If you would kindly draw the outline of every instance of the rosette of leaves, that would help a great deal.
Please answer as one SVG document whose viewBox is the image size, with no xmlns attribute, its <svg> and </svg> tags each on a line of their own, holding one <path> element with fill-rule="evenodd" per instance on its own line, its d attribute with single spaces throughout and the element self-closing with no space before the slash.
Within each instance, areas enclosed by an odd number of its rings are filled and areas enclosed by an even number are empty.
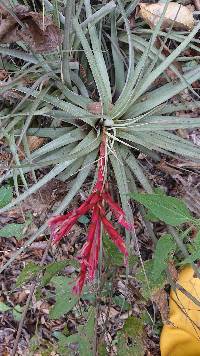
<svg viewBox="0 0 200 356">
<path fill-rule="evenodd" d="M 200 107 L 199 103 L 195 98 L 195 93 L 191 85 L 200 78 L 200 69 L 198 65 L 182 74 L 174 64 L 185 49 L 195 45 L 195 36 L 200 28 L 199 22 L 190 33 L 180 35 L 172 30 L 167 33 L 160 32 L 161 18 L 154 30 L 149 31 L 147 38 L 131 31 L 128 16 L 137 4 L 137 1 L 126 6 L 122 0 L 110 1 L 106 5 L 98 4 L 92 7 L 90 0 L 84 0 L 84 4 L 77 2 L 75 12 L 73 0 L 67 2 L 65 17 L 57 11 L 60 27 L 64 29 L 63 48 L 54 53 L 46 54 L 31 54 L 24 50 L 24 44 L 18 43 L 23 48 L 14 50 L 4 46 L 0 47 L 0 54 L 10 56 L 14 59 L 19 58 L 24 62 L 20 75 L 18 69 L 13 69 L 13 80 L 0 90 L 4 92 L 11 89 L 18 93 L 22 98 L 10 114 L 7 108 L 1 112 L 2 133 L 9 144 L 15 165 L 0 181 L 13 176 L 16 190 L 18 191 L 18 178 L 26 189 L 1 211 L 8 210 L 36 191 L 55 177 L 62 180 L 67 180 L 73 177 L 71 188 L 55 213 L 59 214 L 68 206 L 98 161 L 98 154 L 101 141 L 102 129 L 106 129 L 108 152 L 107 169 L 115 178 L 123 209 L 130 220 L 132 216 L 131 209 L 127 202 L 127 192 L 133 191 L 134 181 L 139 182 L 147 192 L 151 192 L 152 188 L 137 158 L 138 154 L 142 152 L 156 160 L 162 155 L 177 156 L 195 160 L 199 159 L 200 149 L 195 144 L 178 136 L 174 130 L 182 128 L 192 128 L 200 126 L 200 118 L 177 117 L 176 112 L 180 110 L 189 110 Z M 154 45 L 158 35 L 163 36 L 165 42 L 172 37 L 179 44 L 167 57 Z M 31 153 L 26 139 L 29 135 L 49 138 L 49 142 Z M 32 185 L 28 186 L 26 174 L 31 171 L 35 177 L 35 169 L 49 167 L 49 172 Z M 180 101 L 176 105 L 170 100 L 187 88 L 192 91 L 193 99 L 189 104 Z M 167 77 L 167 83 L 162 85 L 154 84 L 168 68 L 176 75 L 176 80 L 172 81 Z M 33 85 L 22 83 L 21 77 L 34 74 L 36 79 Z M 34 124 L 42 118 L 49 118 L 51 127 L 43 128 Z M 20 142 L 24 145 L 25 159 L 20 162 L 18 149 Z M 30 244 L 47 226 L 46 222 L 25 245 Z M 52 10 L 52 5 L 46 0 L 47 10 Z"/>
</svg>

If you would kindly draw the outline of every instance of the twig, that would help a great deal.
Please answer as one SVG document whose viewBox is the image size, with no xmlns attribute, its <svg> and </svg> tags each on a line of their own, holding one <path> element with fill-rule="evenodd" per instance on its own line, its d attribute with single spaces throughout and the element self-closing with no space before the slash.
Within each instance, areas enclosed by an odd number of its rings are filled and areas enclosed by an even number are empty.
<svg viewBox="0 0 200 356">
<path fill-rule="evenodd" d="M 36 279 L 34 282 L 33 282 L 30 288 L 30 292 L 24 309 L 22 315 L 17 332 L 17 333 L 14 345 L 12 352 L 10 356 L 15 356 L 16 354 L 17 349 L 19 341 L 21 335 L 24 322 L 27 312 L 29 308 L 30 303 L 32 299 L 34 291 L 38 281 L 38 275 Z M 52 240 L 53 239 L 50 239 L 47 245 L 43 255 L 42 259 L 40 263 L 40 266 L 44 266 L 43 265 L 46 259 Z"/>
</svg>

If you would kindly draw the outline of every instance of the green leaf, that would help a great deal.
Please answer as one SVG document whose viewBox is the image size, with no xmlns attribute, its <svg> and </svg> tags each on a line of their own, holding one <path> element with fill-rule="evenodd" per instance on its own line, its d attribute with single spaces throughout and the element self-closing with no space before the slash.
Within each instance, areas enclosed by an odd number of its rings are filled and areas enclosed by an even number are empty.
<svg viewBox="0 0 200 356">
<path fill-rule="evenodd" d="M 21 306 L 20 305 L 16 305 L 13 309 L 12 311 L 14 319 L 17 321 L 20 321 L 22 316 L 22 312 L 23 310 Z"/>
<path fill-rule="evenodd" d="M 78 334 L 74 334 L 69 336 L 65 336 L 63 333 L 59 332 L 54 332 L 53 335 L 55 337 L 59 340 L 58 344 L 59 354 L 64 356 L 69 355 L 71 354 L 69 352 L 70 348 L 70 343 L 78 343 L 79 339 L 79 335 Z"/>
<path fill-rule="evenodd" d="M 19 239 L 23 238 L 24 234 L 24 227 L 25 229 L 27 225 L 26 223 L 22 224 L 11 223 L 9 224 L 8 224 L 4 227 L 0 229 L 0 237 L 4 237 L 8 238 L 15 237 L 19 240 Z"/>
<path fill-rule="evenodd" d="M 22 285 L 27 282 L 35 276 L 37 275 L 37 274 L 41 269 L 41 267 L 32 262 L 29 262 L 24 268 L 21 272 L 16 281 L 16 286 L 19 287 Z"/>
<path fill-rule="evenodd" d="M 45 270 L 44 276 L 42 278 L 41 282 L 42 286 L 44 286 L 49 283 L 53 276 L 65 268 L 66 265 L 70 263 L 69 262 L 68 260 L 66 260 L 62 261 L 54 262 L 48 265 Z"/>
<path fill-rule="evenodd" d="M 72 293 L 72 287 L 71 282 L 72 282 L 71 278 L 60 276 L 55 276 L 51 279 L 51 283 L 55 286 L 56 292 L 56 302 L 55 304 L 50 311 L 49 315 L 51 319 L 57 319 L 64 315 L 64 314 L 69 312 L 76 304 L 78 300 L 78 297 L 73 294 Z"/>
<path fill-rule="evenodd" d="M 123 266 L 124 264 L 124 258 L 123 254 L 119 252 L 119 251 L 112 241 L 109 239 L 108 235 L 105 235 L 103 238 L 103 245 L 105 249 L 108 259 L 109 263 L 110 263 L 115 266 Z"/>
<path fill-rule="evenodd" d="M 94 334 L 95 316 L 95 312 L 94 308 L 91 307 L 85 317 L 87 320 L 86 324 L 82 325 L 78 327 L 78 332 L 79 333 L 68 336 L 66 336 L 59 332 L 54 332 L 54 336 L 59 339 L 59 350 L 62 356 L 67 355 L 69 354 L 66 352 L 66 348 L 70 348 L 70 343 L 78 343 L 79 345 L 79 355 L 82 356 L 88 355 L 92 355 L 93 340 Z"/>
<path fill-rule="evenodd" d="M 131 196 L 133 199 L 142 204 L 148 209 L 158 218 L 162 221 L 173 226 L 176 226 L 183 223 L 194 220 L 184 202 L 176 198 L 168 196 L 162 196 L 159 194 L 148 194 L 132 193 Z"/>
<path fill-rule="evenodd" d="M 123 329 L 119 332 L 118 333 L 118 354 L 121 355 L 130 356 L 134 356 L 143 355 L 144 353 L 144 349 L 142 340 L 142 336 L 144 325 L 144 324 L 143 320 L 134 316 L 131 316 L 125 321 Z M 130 345 L 130 338 L 132 338 L 132 345 Z"/>
<path fill-rule="evenodd" d="M 103 341 L 105 340 L 100 340 L 98 343 L 98 356 L 106 356 L 108 355 L 105 342 Z"/>
<path fill-rule="evenodd" d="M 93 354 L 93 339 L 94 335 L 95 319 L 95 309 L 92 307 L 90 307 L 87 317 L 88 317 L 87 322 L 85 325 L 81 325 L 78 329 L 79 333 L 79 354 L 80 356 L 91 355 Z"/>
<path fill-rule="evenodd" d="M 144 326 L 143 323 L 142 319 L 138 318 L 134 316 L 131 316 L 127 318 L 124 324 L 123 331 L 123 333 L 127 335 L 128 337 L 139 338 L 141 337 L 141 334 Z"/>
<path fill-rule="evenodd" d="M 76 142 L 84 138 L 85 136 L 84 132 L 80 132 L 82 131 L 78 129 L 75 129 L 63 135 L 61 135 L 57 138 L 38 149 L 33 152 L 31 156 L 32 159 L 38 158 L 38 157 L 55 150 L 59 148 L 74 142 Z"/>
<path fill-rule="evenodd" d="M 164 234 L 166 235 L 161 236 L 156 245 L 156 247 L 153 259 L 152 277 L 155 282 L 158 278 L 159 279 L 162 273 L 166 269 L 170 254 L 175 251 L 176 247 L 176 245 L 172 236 L 168 234 Z"/>
<path fill-rule="evenodd" d="M 165 285 L 166 280 L 166 276 L 162 273 L 160 275 L 155 281 L 152 277 L 153 260 L 148 260 L 144 262 L 143 263 L 143 267 L 139 268 L 136 274 L 136 278 L 141 284 L 141 292 L 143 297 L 147 300 L 152 297 L 153 294 Z"/>
<path fill-rule="evenodd" d="M 194 240 L 193 239 L 192 248 L 193 251 L 190 256 L 185 259 L 185 260 L 180 263 L 182 264 L 186 264 L 190 263 L 195 262 L 195 261 L 200 259 L 200 231 L 199 231 L 196 236 Z"/>
<path fill-rule="evenodd" d="M 145 219 L 150 221 L 153 222 L 157 222 L 160 220 L 150 211 L 148 211 L 145 216 Z"/>
<path fill-rule="evenodd" d="M 128 310 L 132 309 L 131 308 L 131 305 L 123 298 L 125 297 L 119 296 L 114 296 L 113 298 L 112 296 L 113 303 L 114 303 L 120 307 L 120 309 L 121 307 L 123 311 Z"/>
<path fill-rule="evenodd" d="M 0 208 L 2 208 L 11 202 L 13 197 L 13 193 L 12 188 L 8 185 L 6 186 L 4 186 L 0 188 Z"/>
<path fill-rule="evenodd" d="M 10 307 L 4 303 L 2 302 L 0 302 L 0 313 L 6 312 L 10 310 L 12 308 Z"/>
</svg>

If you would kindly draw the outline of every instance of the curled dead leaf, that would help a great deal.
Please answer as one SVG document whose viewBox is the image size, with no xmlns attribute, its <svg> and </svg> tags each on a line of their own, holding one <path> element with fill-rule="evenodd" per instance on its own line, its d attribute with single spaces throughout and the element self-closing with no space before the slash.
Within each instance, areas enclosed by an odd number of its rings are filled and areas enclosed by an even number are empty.
<svg viewBox="0 0 200 356">
<path fill-rule="evenodd" d="M 161 29 L 166 29 L 172 26 L 174 28 L 180 30 L 192 30 L 194 26 L 194 20 L 193 15 L 191 10 L 184 6 L 175 2 L 170 2 L 167 7 L 164 14 L 162 23 L 161 25 Z M 165 5 L 164 3 L 149 4 L 145 3 L 140 3 L 140 10 L 139 14 L 148 25 L 153 29 L 157 24 L 164 11 Z"/>
<path fill-rule="evenodd" d="M 12 9 L 16 16 L 14 17 L 5 9 L 1 5 L 0 9 L 0 13 L 1 17 L 0 22 L 0 43 L 13 43 L 19 41 L 23 41 L 30 46 L 32 50 L 38 53 L 45 52 L 51 52 L 56 50 L 57 46 L 61 44 L 63 37 L 60 30 L 53 22 L 51 16 L 43 16 L 43 14 L 36 12 L 29 11 L 29 8 L 25 6 L 19 5 Z M 16 19 L 20 20 L 20 24 Z"/>
</svg>

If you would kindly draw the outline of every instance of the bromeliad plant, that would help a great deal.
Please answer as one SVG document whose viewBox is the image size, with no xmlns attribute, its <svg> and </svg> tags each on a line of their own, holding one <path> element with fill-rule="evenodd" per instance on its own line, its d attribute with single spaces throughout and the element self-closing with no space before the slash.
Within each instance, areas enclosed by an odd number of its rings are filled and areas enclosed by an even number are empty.
<svg viewBox="0 0 200 356">
<path fill-rule="evenodd" d="M 174 32 L 164 33 L 160 31 L 162 17 L 153 32 L 151 38 L 147 40 L 144 33 L 139 36 L 136 30 L 134 34 L 130 28 L 127 14 L 130 14 L 130 6 L 126 6 L 123 0 L 111 1 L 105 5 L 99 4 L 94 12 L 89 0 L 84 0 L 84 10 L 81 3 L 77 2 L 77 13 L 73 16 L 73 1 L 67 1 L 66 20 L 60 13 L 61 28 L 64 23 L 64 37 L 63 48 L 60 52 L 46 55 L 32 55 L 23 51 L 9 49 L 5 46 L 0 46 L 0 53 L 24 60 L 24 75 L 34 73 L 38 80 L 31 86 L 21 82 L 21 74 L 13 72 L 13 81 L 0 90 L 4 91 L 13 88 L 23 98 L 10 114 L 3 111 L 1 115 L 2 131 L 9 144 L 16 166 L 4 176 L 0 181 L 13 176 L 17 193 L 19 176 L 26 189 L 12 202 L 1 210 L 6 211 L 39 189 L 53 178 L 64 180 L 75 177 L 71 188 L 57 210 L 53 212 L 55 216 L 64 211 L 77 193 L 95 165 L 99 166 L 97 176 L 94 180 L 95 187 L 85 202 L 76 210 L 61 217 L 51 218 L 50 225 L 55 242 L 65 235 L 81 214 L 92 211 L 92 218 L 87 241 L 80 255 L 82 263 L 81 275 L 77 287 L 77 291 L 81 290 L 87 270 L 92 279 L 98 260 L 98 254 L 100 242 L 100 224 L 104 227 L 123 253 L 127 256 L 127 251 L 120 237 L 106 217 L 105 204 L 109 207 L 122 225 L 126 228 L 133 223 L 133 216 L 127 197 L 128 192 L 135 189 L 134 178 L 138 181 L 147 192 L 151 192 L 152 188 L 137 158 L 138 153 L 142 152 L 156 160 L 160 159 L 159 154 L 176 155 L 190 159 L 199 160 L 200 148 L 179 136 L 173 131 L 180 128 L 191 128 L 200 126 L 200 118 L 184 117 L 177 117 L 176 112 L 200 107 L 199 101 L 195 101 L 195 91 L 190 85 L 200 79 L 200 66 L 195 67 L 183 74 L 179 72 L 175 63 L 184 50 L 194 46 L 195 36 L 200 28 L 200 23 L 188 34 Z M 158 34 L 166 44 L 169 37 L 180 43 L 167 57 L 154 45 Z M 109 171 L 109 180 L 115 179 L 123 210 L 112 200 L 107 189 L 105 171 Z M 30 153 L 27 141 L 27 135 L 33 135 L 51 138 L 50 142 Z M 51 166 L 48 173 L 29 188 L 26 175 L 30 171 L 36 179 L 35 169 Z M 176 80 L 160 86 L 154 82 L 169 68 L 176 76 Z M 31 124 L 35 118 L 40 121 L 41 117 L 50 118 L 50 128 L 41 128 Z M 192 102 L 183 104 L 178 95 L 186 88 L 192 92 Z M 20 162 L 18 151 L 19 142 L 23 143 L 26 158 Z M 47 227 L 46 222 L 33 237 L 27 242 L 26 246 L 36 239 Z M 128 245 L 135 232 L 126 230 L 126 241 Z M 171 99 L 175 96 L 179 102 L 176 106 Z M 131 3 L 131 12 L 138 2 Z M 46 1 L 47 10 L 53 5 Z M 100 175 L 104 182 L 99 183 Z M 104 158 L 100 151 L 106 152 Z"/>
</svg>

